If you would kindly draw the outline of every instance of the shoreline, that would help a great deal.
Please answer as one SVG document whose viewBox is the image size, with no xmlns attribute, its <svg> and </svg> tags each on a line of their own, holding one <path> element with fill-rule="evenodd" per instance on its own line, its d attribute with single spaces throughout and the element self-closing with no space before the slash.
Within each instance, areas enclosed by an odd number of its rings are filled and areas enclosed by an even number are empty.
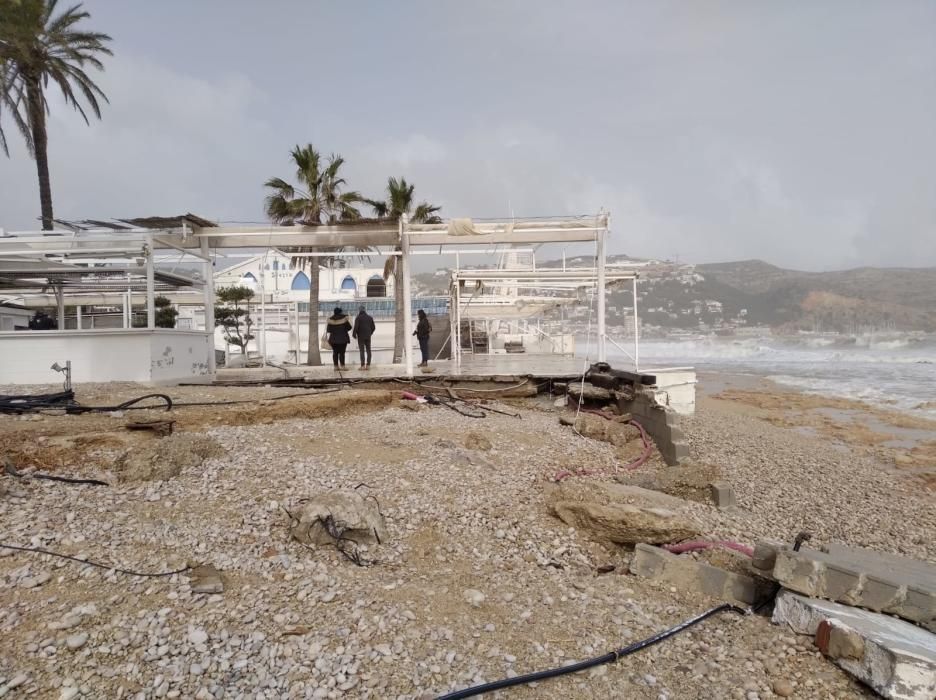
<svg viewBox="0 0 936 700">
<path fill-rule="evenodd" d="M 630 550 L 603 546 L 549 514 L 551 480 L 560 469 L 587 464 L 598 482 L 647 478 L 668 471 L 657 453 L 636 471 L 623 473 L 613 445 L 580 437 L 558 422 L 564 411 L 545 398 L 504 401 L 522 420 L 496 415 L 478 421 L 441 407 L 403 407 L 397 391 L 356 389 L 282 401 L 268 400 L 289 391 L 259 388 L 176 387 L 168 393 L 187 401 L 253 399 L 252 404 L 174 410 L 176 433 L 166 439 L 123 429 L 128 419 L 161 418 L 159 411 L 79 416 L 40 416 L 38 421 L 0 418 L 0 452 L 14 448 L 51 472 L 103 478 L 115 485 L 100 489 L 1 478 L 10 493 L 0 497 L 0 532 L 16 545 L 37 541 L 47 548 L 136 570 L 172 569 L 187 562 L 210 563 L 223 572 L 223 594 L 195 595 L 185 576 L 142 580 L 24 553 L 0 552 L 0 631 L 8 642 L 0 652 L 0 678 L 25 673 L 40 697 L 54 697 L 69 679 L 89 697 L 169 696 L 200 697 L 261 691 L 276 697 L 431 697 L 454 688 L 587 658 L 653 634 L 712 606 L 712 598 L 629 574 Z M 704 536 L 752 544 L 765 538 L 789 541 L 801 530 L 813 532 L 813 546 L 832 541 L 936 560 L 936 505 L 898 475 L 882 471 L 870 455 L 844 452 L 823 438 L 799 434 L 755 414 L 777 410 L 709 396 L 704 385 L 697 414 L 684 420 L 693 462 L 734 485 L 739 506 L 724 512 L 703 501 L 686 501 Z M 757 616 L 719 618 L 626 660 L 517 691 L 518 697 L 748 698 L 769 697 L 778 682 L 789 683 L 800 697 L 860 698 L 873 696 L 801 639 Z M 359 486 L 379 501 L 390 537 L 365 553 L 374 565 L 357 567 L 332 547 L 306 548 L 289 539 L 284 509 L 317 492 Z M 120 455 L 164 440 L 208 438 L 218 446 L 200 465 L 186 465 L 167 481 L 121 481 Z M 110 405 L 148 392 L 143 386 L 76 386 L 80 402 Z M 491 448 L 469 447 L 469 433 L 483 433 Z M 81 618 L 74 629 L 55 631 L 70 616 Z"/>
</svg>

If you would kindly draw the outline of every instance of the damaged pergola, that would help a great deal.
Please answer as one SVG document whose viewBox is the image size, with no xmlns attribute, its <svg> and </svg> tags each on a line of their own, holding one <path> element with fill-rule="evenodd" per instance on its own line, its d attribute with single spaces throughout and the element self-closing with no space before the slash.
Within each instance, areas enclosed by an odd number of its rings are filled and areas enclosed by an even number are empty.
<svg viewBox="0 0 936 700">
<path fill-rule="evenodd" d="M 545 244 L 595 244 L 594 268 L 522 272 L 458 270 L 458 281 L 522 285 L 562 285 L 570 288 L 588 286 L 594 290 L 598 360 L 606 358 L 605 289 L 609 281 L 632 280 L 636 286 L 636 272 L 607 271 L 605 251 L 611 217 L 603 212 L 593 216 L 488 221 L 453 219 L 437 224 L 413 224 L 404 217 L 397 222 L 371 222 L 313 226 L 219 226 L 194 215 L 117 220 L 59 221 L 60 230 L 0 233 L 0 295 L 13 297 L 31 307 L 57 306 L 61 333 L 65 306 L 106 305 L 129 307 L 139 295 L 145 296 L 147 330 L 155 330 L 155 297 L 157 292 L 187 290 L 186 298 L 199 299 L 193 292 L 200 290 L 205 309 L 205 333 L 213 349 L 213 259 L 230 249 L 276 248 L 283 250 L 303 249 L 305 257 L 334 256 L 337 251 L 362 251 L 375 257 L 400 256 L 402 265 L 403 322 L 406 328 L 412 327 L 411 255 L 482 252 L 521 246 L 536 247 Z M 165 254 L 200 265 L 200 277 L 159 268 Z M 406 375 L 414 375 L 413 349 L 404 345 Z M 205 359 L 210 374 L 214 373 L 214 352 Z M 456 290 L 453 306 L 456 318 L 462 313 Z"/>
</svg>

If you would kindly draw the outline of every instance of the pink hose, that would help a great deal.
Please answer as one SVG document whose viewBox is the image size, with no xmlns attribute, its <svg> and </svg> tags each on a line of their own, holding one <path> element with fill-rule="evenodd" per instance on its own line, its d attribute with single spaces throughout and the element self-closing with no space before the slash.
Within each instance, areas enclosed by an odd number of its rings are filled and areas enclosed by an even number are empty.
<svg viewBox="0 0 936 700">
<path fill-rule="evenodd" d="M 674 554 L 679 554 L 687 552 L 704 550 L 715 547 L 722 547 L 739 552 L 749 557 L 753 557 L 753 549 L 746 545 L 730 541 L 715 541 L 695 540 L 677 544 L 663 545 L 662 548 Z"/>
<path fill-rule="evenodd" d="M 402 394 L 402 398 L 405 400 L 417 400 L 419 397 L 415 394 L 411 392 L 407 391 L 403 391 Z"/>
</svg>

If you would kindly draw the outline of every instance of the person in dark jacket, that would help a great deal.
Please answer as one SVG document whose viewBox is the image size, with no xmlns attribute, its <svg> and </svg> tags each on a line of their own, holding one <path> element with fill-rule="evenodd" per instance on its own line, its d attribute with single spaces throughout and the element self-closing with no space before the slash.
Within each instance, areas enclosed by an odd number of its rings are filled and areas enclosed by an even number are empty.
<svg viewBox="0 0 936 700">
<path fill-rule="evenodd" d="M 336 307 L 332 316 L 327 319 L 327 339 L 332 348 L 333 360 L 335 369 L 345 369 L 345 354 L 347 346 L 350 341 L 350 334 L 352 327 L 347 315 L 345 315 L 340 307 Z"/>
<path fill-rule="evenodd" d="M 362 305 L 359 310 L 359 313 L 355 320 L 352 333 L 352 337 L 357 340 L 361 359 L 361 370 L 369 369 L 372 357 L 371 344 L 371 340 L 376 328 L 374 320 L 366 311 L 366 307 Z"/>
<path fill-rule="evenodd" d="M 416 329 L 412 334 L 418 338 L 422 359 L 418 367 L 428 367 L 429 355 L 429 339 L 432 329 L 431 325 L 428 320 L 426 313 L 421 309 L 417 311 L 418 321 Z"/>
</svg>

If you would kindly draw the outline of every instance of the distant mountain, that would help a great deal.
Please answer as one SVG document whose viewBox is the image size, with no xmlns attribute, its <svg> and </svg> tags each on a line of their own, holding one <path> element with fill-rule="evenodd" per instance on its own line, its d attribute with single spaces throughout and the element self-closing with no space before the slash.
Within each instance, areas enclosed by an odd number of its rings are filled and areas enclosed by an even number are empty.
<svg viewBox="0 0 936 700">
<path fill-rule="evenodd" d="M 646 331 L 655 328 L 731 332 L 754 326 L 768 326 L 778 332 L 814 331 L 856 333 L 874 330 L 923 331 L 936 332 L 936 268 L 865 268 L 828 272 L 808 272 L 784 269 L 760 260 L 753 260 L 697 265 L 651 260 L 637 260 L 621 255 L 608 257 L 609 264 L 640 262 L 639 312 Z M 632 302 L 631 293 L 628 285 L 608 291 L 609 323 L 626 326 Z M 446 294 L 449 280 L 448 271 L 417 275 L 414 286 L 421 294 Z M 592 266 L 595 259 L 589 255 L 565 260 L 566 267 Z M 562 265 L 561 259 L 538 264 L 539 268 L 556 268 Z"/>
<path fill-rule="evenodd" d="M 849 270 L 825 272 L 808 272 L 783 269 L 759 260 L 748 260 L 735 262 L 697 265 L 696 269 L 703 277 L 752 296 L 752 300 L 789 311 L 789 318 L 772 318 L 774 323 L 781 320 L 796 327 L 820 326 L 830 330 L 853 330 L 857 326 L 892 327 L 899 330 L 936 330 L 936 268 L 858 268 Z"/>
</svg>

